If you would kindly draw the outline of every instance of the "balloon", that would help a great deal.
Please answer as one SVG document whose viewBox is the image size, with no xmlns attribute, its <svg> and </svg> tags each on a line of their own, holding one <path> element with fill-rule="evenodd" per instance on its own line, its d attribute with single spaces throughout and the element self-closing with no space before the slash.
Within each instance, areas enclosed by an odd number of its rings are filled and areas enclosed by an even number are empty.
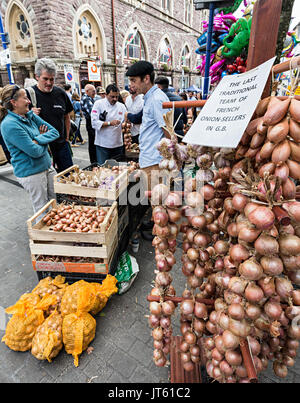
<svg viewBox="0 0 300 403">
<path fill-rule="evenodd" d="M 239 56 L 244 48 L 248 47 L 249 43 L 251 29 L 252 17 L 248 22 L 245 18 L 241 18 L 235 23 L 234 23 L 230 29 L 228 36 L 224 39 L 223 44 L 229 49 L 227 50 L 224 49 L 222 53 L 224 57 L 230 58 Z"/>
</svg>

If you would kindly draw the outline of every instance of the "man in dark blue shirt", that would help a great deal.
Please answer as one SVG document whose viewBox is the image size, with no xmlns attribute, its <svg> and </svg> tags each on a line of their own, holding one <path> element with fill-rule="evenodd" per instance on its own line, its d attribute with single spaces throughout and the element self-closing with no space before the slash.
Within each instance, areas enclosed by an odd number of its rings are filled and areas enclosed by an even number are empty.
<svg viewBox="0 0 300 403">
<path fill-rule="evenodd" d="M 181 142 L 184 135 L 184 125 L 187 124 L 187 116 L 185 108 L 175 108 L 174 113 L 174 120 L 173 124 L 177 123 L 175 128 L 175 132 L 178 136 L 182 136 L 178 138 L 178 142 Z M 169 79 L 166 77 L 160 76 L 155 79 L 155 84 L 166 94 L 170 101 L 171 102 L 182 101 L 182 98 L 169 90 Z"/>
</svg>

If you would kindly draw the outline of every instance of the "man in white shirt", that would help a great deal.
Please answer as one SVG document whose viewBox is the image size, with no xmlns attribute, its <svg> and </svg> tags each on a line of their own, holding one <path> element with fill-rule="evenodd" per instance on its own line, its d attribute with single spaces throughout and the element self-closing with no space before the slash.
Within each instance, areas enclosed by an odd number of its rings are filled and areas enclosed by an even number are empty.
<svg viewBox="0 0 300 403">
<path fill-rule="evenodd" d="M 92 126 L 95 130 L 96 134 L 95 139 L 95 143 L 98 163 L 102 165 L 107 160 L 124 153 L 122 129 L 122 123 L 125 119 L 126 108 L 124 104 L 118 102 L 120 92 L 117 86 L 111 83 L 106 89 L 106 98 L 96 101 L 93 107 L 91 115 Z"/>
<path fill-rule="evenodd" d="M 144 98 L 143 94 L 138 94 L 136 90 L 135 90 L 131 88 L 129 90 L 130 94 L 126 99 L 126 103 L 127 112 L 130 114 L 136 115 L 142 111 L 144 106 Z M 136 124 L 132 123 L 131 131 L 132 139 L 132 143 L 138 143 L 139 141 L 139 137 L 141 124 Z"/>
</svg>

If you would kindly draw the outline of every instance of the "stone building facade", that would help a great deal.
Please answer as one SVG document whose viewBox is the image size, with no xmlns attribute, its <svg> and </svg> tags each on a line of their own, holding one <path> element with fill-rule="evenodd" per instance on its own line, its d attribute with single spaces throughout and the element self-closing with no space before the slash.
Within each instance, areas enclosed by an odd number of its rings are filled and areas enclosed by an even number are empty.
<svg viewBox="0 0 300 403">
<path fill-rule="evenodd" d="M 2 0 L 0 7 L 5 29 L 9 33 L 11 44 L 9 45 L 11 53 L 13 74 L 16 82 L 23 84 L 25 77 L 34 77 L 34 65 L 37 58 L 48 57 L 54 59 L 58 66 L 58 76 L 57 81 L 61 84 L 65 82 L 64 65 L 72 65 L 76 84 L 83 86 L 88 80 L 87 60 L 94 60 L 101 72 L 101 81 L 94 84 L 105 86 L 114 81 L 123 89 L 126 84 L 126 70 L 133 62 L 143 59 L 154 63 L 157 73 L 169 76 L 170 82 L 175 88 L 182 88 L 194 84 L 199 86 L 200 78 L 197 74 L 197 56 L 195 52 L 197 45 L 197 39 L 201 33 L 202 21 L 208 18 L 206 11 L 194 11 L 193 0 L 47 0 Z M 7 81 L 6 70 L 1 68 L 0 85 L 5 85 Z"/>
</svg>

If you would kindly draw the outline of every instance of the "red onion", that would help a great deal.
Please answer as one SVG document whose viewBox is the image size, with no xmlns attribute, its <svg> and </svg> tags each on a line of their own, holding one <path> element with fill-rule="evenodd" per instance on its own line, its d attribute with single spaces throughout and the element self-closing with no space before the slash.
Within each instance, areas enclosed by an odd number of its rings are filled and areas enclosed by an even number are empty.
<svg viewBox="0 0 300 403">
<path fill-rule="evenodd" d="M 242 277 L 247 280 L 251 281 L 255 281 L 259 280 L 262 276 L 263 274 L 263 270 L 260 264 L 253 258 L 252 258 L 248 260 L 247 260 L 240 264 L 239 268 L 239 272 Z"/>
<path fill-rule="evenodd" d="M 235 209 L 236 210 L 240 212 L 244 212 L 243 211 L 246 205 L 249 201 L 248 197 L 240 193 L 236 193 L 233 197 L 232 202 L 232 204 Z"/>
<path fill-rule="evenodd" d="M 282 313 L 282 309 L 280 303 L 275 302 L 271 301 L 268 301 L 264 306 L 264 310 L 268 317 L 273 320 L 278 320 L 280 317 Z"/>
<path fill-rule="evenodd" d="M 279 250 L 279 245 L 276 239 L 266 234 L 261 234 L 257 239 L 254 244 L 255 249 L 260 255 L 265 256 L 272 256 L 278 254 Z"/>
<path fill-rule="evenodd" d="M 247 287 L 245 291 L 245 296 L 248 301 L 254 303 L 260 302 L 263 299 L 264 295 L 263 290 L 258 286 L 254 283 L 250 283 Z"/>
<path fill-rule="evenodd" d="M 239 244 L 237 244 L 230 247 L 230 257 L 233 262 L 241 262 L 249 258 L 249 251 L 243 246 Z"/>
<path fill-rule="evenodd" d="M 275 281 L 276 293 L 280 296 L 282 300 L 287 300 L 290 296 L 293 290 L 293 286 L 291 282 L 288 279 L 279 277 L 275 279 Z"/>
<path fill-rule="evenodd" d="M 289 234 L 287 235 L 281 235 L 279 239 L 279 241 L 280 253 L 287 256 L 291 256 L 289 255 L 295 256 L 300 254 L 300 239 L 298 236 Z"/>
<path fill-rule="evenodd" d="M 275 219 L 275 218 L 274 214 L 270 208 L 264 206 L 260 206 L 253 210 L 248 216 L 249 221 L 256 226 L 256 228 L 263 230 L 266 230 L 270 228 L 274 225 Z"/>
<path fill-rule="evenodd" d="M 238 337 L 228 330 L 225 330 L 222 336 L 223 340 L 223 344 L 226 349 L 228 350 L 232 350 L 236 349 L 239 345 L 240 341 L 239 337 Z"/>
<path fill-rule="evenodd" d="M 262 265 L 263 270 L 266 275 L 275 276 L 276 276 L 280 275 L 283 271 L 284 267 L 281 259 L 277 257 L 273 256 L 271 257 L 267 256 L 263 256 L 260 261 L 261 267 Z"/>
</svg>

